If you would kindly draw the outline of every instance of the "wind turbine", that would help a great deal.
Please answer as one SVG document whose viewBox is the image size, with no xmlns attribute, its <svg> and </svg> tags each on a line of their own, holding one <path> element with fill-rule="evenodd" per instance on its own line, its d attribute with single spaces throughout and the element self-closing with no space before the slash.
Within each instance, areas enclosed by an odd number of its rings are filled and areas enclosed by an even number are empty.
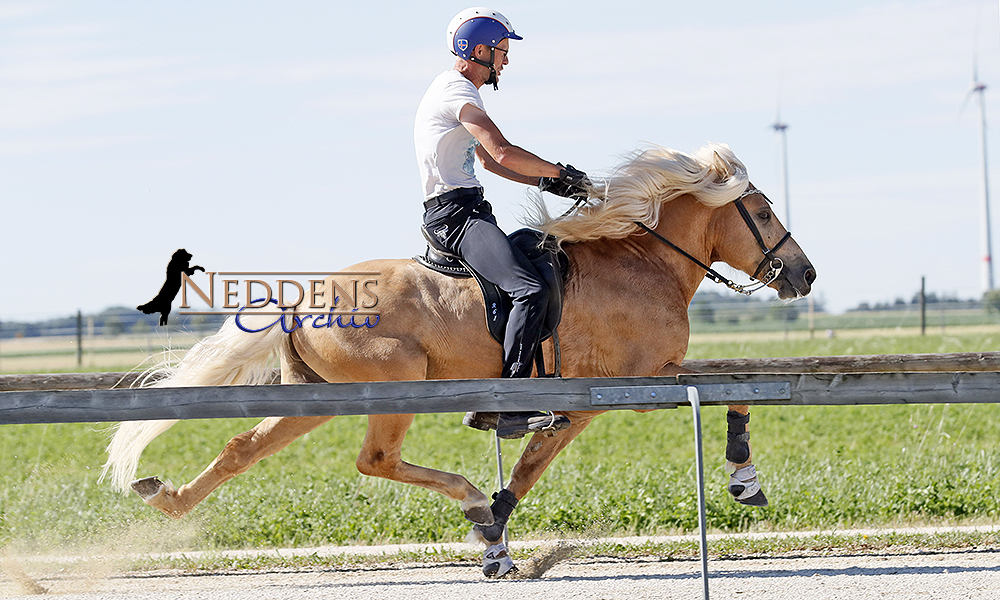
<svg viewBox="0 0 1000 600">
<path fill-rule="evenodd" d="M 988 172 L 987 143 L 987 135 L 985 109 L 985 91 L 987 86 L 978 80 L 978 74 L 977 61 L 974 60 L 973 84 L 966 99 L 973 94 L 977 94 L 980 109 L 982 173 L 983 183 L 981 236 L 982 248 L 982 281 L 984 293 L 994 289 L 994 282 L 992 260 L 992 251 L 990 217 Z"/>
<path fill-rule="evenodd" d="M 781 121 L 780 114 L 780 103 L 776 112 L 775 122 L 770 127 L 780 136 L 781 142 L 782 166 L 782 173 L 784 197 L 785 216 L 784 223 L 786 230 L 791 231 L 790 203 L 788 169 L 786 132 L 788 125 Z M 814 296 L 807 296 L 808 308 L 808 316 L 810 336 L 812 338 L 814 334 Z M 788 329 L 788 320 L 785 321 L 785 334 L 787 339 Z"/>
<path fill-rule="evenodd" d="M 784 189 L 784 194 L 785 218 L 784 223 L 786 230 L 791 230 L 789 193 L 786 133 L 787 124 L 782 122 L 780 118 L 780 106 L 777 112 L 775 122 L 770 126 L 776 133 L 780 134 L 781 142 L 782 164 L 782 174 Z"/>
</svg>

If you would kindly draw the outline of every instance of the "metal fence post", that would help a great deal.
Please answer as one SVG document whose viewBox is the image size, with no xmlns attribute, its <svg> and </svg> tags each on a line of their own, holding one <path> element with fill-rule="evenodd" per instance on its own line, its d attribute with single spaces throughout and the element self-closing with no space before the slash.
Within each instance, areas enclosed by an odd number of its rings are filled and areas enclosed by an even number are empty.
<svg viewBox="0 0 1000 600">
<path fill-rule="evenodd" d="M 693 411 L 694 431 L 696 455 L 697 489 L 699 522 L 700 540 L 700 550 L 703 590 L 703 596 L 705 600 L 709 598 L 707 543 L 707 534 L 705 494 L 702 442 L 702 431 L 699 393 L 697 388 L 693 386 L 687 386 L 687 395 Z"/>
</svg>

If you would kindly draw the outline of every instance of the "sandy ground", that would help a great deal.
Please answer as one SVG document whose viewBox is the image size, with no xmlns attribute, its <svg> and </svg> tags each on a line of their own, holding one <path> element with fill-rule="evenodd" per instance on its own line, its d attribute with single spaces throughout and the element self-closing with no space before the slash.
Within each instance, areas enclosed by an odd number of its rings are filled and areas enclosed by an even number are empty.
<svg viewBox="0 0 1000 600">
<path fill-rule="evenodd" d="M 366 599 L 425 598 L 445 600 L 475 598 L 504 600 L 572 598 L 600 600 L 693 599 L 704 597 L 699 560 L 663 560 L 653 557 L 630 559 L 588 557 L 565 559 L 536 579 L 484 580 L 477 566 L 449 564 L 439 565 L 401 563 L 360 568 L 329 568 L 308 570 L 195 574 L 167 571 L 133 574 L 55 571 L 32 582 L 12 582 L 10 574 L 0 580 L 0 596 L 28 599 L 55 597 L 65 600 L 147 599 L 152 600 L 278 600 L 308 598 Z M 710 561 L 709 589 L 712 598 L 787 600 L 822 599 L 1000 599 L 1000 550 L 967 550 L 866 555 L 840 554 Z"/>
</svg>

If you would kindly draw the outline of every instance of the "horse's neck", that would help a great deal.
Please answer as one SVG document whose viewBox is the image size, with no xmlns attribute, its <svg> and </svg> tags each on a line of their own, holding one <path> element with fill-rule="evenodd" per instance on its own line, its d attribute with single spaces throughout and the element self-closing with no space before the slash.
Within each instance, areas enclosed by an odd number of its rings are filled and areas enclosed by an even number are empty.
<svg viewBox="0 0 1000 600">
<path fill-rule="evenodd" d="M 607 239 L 571 245 L 567 250 L 589 285 L 597 285 L 627 294 L 636 287 L 666 287 L 670 289 L 671 304 L 678 304 L 685 312 L 706 272 L 695 263 L 653 236 L 641 231 L 622 239 Z M 666 204 L 662 209 L 656 232 L 706 264 L 711 263 L 713 237 L 710 227 L 713 210 L 686 196 Z"/>
<path fill-rule="evenodd" d="M 699 267 L 651 235 L 637 233 L 622 239 L 607 239 L 566 245 L 572 267 L 567 289 L 562 331 L 566 341 L 563 365 L 566 376 L 598 373 L 608 376 L 655 375 L 667 364 L 681 365 L 687 348 L 689 333 L 688 306 L 705 273 Z M 701 210 L 685 211 L 678 208 L 664 211 L 656 231 L 680 247 L 701 259 L 710 258 L 708 219 Z"/>
</svg>

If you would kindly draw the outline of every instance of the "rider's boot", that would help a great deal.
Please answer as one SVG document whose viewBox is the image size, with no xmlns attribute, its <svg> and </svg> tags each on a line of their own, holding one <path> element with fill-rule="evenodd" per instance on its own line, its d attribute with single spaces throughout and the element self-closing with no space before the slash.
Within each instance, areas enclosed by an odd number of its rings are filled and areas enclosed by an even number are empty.
<svg viewBox="0 0 1000 600">
<path fill-rule="evenodd" d="M 571 423 L 567 417 L 549 412 L 531 411 L 527 412 L 510 412 L 506 413 L 486 412 L 468 412 L 463 419 L 463 424 L 472 428 L 487 431 L 493 429 L 497 430 L 497 437 L 505 439 L 517 439 L 539 431 L 548 436 L 554 435 L 558 432 L 569 427 Z"/>
<path fill-rule="evenodd" d="M 486 431 L 496 429 L 497 437 L 505 439 L 516 439 L 521 438 L 530 433 L 541 432 L 547 436 L 554 436 L 557 432 L 569 427 L 571 423 L 568 417 L 549 412 L 531 411 L 524 412 L 468 412 L 463 419 L 463 424 L 470 427 Z M 512 360 L 509 364 L 505 364 L 501 376 L 505 378 L 527 378 L 531 376 L 532 370 L 532 363 Z"/>
</svg>

